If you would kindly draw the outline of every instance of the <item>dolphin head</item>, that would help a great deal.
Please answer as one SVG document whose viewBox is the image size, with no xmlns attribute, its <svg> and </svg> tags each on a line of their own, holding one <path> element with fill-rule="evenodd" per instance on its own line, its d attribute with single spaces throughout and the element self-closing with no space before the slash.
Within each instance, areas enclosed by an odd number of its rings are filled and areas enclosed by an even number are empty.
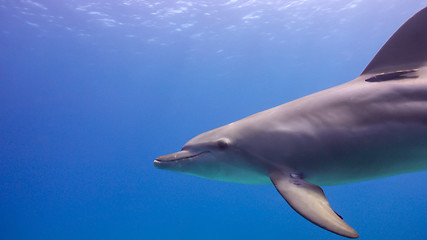
<svg viewBox="0 0 427 240">
<path fill-rule="evenodd" d="M 248 162 L 257 162 L 250 160 L 254 157 L 235 145 L 235 137 L 232 134 L 231 124 L 203 133 L 195 137 L 185 144 L 179 152 L 174 153 L 158 157 L 154 162 L 155 167 L 162 169 L 179 172 L 215 180 L 235 182 L 246 183 L 263 183 L 269 179 L 265 179 L 267 175 L 261 172 L 258 167 L 248 164 Z"/>
</svg>

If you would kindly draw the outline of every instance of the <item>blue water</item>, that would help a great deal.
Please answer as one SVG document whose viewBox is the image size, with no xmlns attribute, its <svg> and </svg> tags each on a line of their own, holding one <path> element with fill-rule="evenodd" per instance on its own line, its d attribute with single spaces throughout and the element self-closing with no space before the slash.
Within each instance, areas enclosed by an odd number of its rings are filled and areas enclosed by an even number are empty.
<svg viewBox="0 0 427 240">
<path fill-rule="evenodd" d="M 222 0 L 214 1 L 94 0 L 90 1 L 0 0 L 0 239 L 267 239 L 344 239 L 311 224 L 292 210 L 271 185 L 246 185 L 218 182 L 156 169 L 151 164 L 155 157 L 177 151 L 187 140 L 200 133 L 308 94 L 343 83 L 357 77 L 379 49 L 397 28 L 416 12 L 427 5 L 425 0 L 286 1 Z M 427 172 L 421 172 L 372 181 L 323 188 L 332 206 L 361 235 L 360 239 L 427 239 Z"/>
</svg>

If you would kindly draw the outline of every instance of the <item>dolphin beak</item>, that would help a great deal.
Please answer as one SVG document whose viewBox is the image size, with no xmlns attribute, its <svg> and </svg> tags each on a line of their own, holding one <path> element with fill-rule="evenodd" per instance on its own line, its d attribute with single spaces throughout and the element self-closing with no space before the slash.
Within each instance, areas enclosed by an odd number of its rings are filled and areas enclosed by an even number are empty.
<svg viewBox="0 0 427 240">
<path fill-rule="evenodd" d="M 159 157 L 155 159 L 153 163 L 155 167 L 162 169 L 172 164 L 180 162 L 183 160 L 189 159 L 205 153 L 206 152 L 193 152 L 184 150 L 178 152 L 162 156 Z"/>
</svg>

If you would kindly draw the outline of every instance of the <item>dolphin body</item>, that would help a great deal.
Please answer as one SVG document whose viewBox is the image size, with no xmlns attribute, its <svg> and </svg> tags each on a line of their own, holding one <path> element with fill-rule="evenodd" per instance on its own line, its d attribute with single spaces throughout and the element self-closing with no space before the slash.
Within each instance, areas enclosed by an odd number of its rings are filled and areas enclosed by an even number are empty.
<svg viewBox="0 0 427 240">
<path fill-rule="evenodd" d="M 273 183 L 277 190 L 293 209 L 313 223 L 336 234 L 351 238 L 358 238 L 358 233 L 343 221 L 341 216 L 332 210 L 322 190 L 318 185 L 335 185 L 385 177 L 405 173 L 427 170 L 427 7 L 417 13 L 398 29 L 380 50 L 359 77 L 349 82 L 290 102 L 267 110 L 201 134 L 190 140 L 179 152 L 159 157 L 153 162 L 157 168 L 186 173 L 216 180 L 253 184 L 268 184 Z"/>
</svg>

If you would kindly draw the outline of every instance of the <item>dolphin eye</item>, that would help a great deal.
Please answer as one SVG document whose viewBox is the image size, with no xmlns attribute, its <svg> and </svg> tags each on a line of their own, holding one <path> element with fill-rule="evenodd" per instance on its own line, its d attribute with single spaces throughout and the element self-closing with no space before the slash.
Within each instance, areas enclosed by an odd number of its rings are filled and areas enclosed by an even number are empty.
<svg viewBox="0 0 427 240">
<path fill-rule="evenodd" d="M 221 139 L 217 141 L 217 147 L 222 150 L 224 150 L 228 148 L 229 146 L 229 140 L 227 139 Z"/>
</svg>

